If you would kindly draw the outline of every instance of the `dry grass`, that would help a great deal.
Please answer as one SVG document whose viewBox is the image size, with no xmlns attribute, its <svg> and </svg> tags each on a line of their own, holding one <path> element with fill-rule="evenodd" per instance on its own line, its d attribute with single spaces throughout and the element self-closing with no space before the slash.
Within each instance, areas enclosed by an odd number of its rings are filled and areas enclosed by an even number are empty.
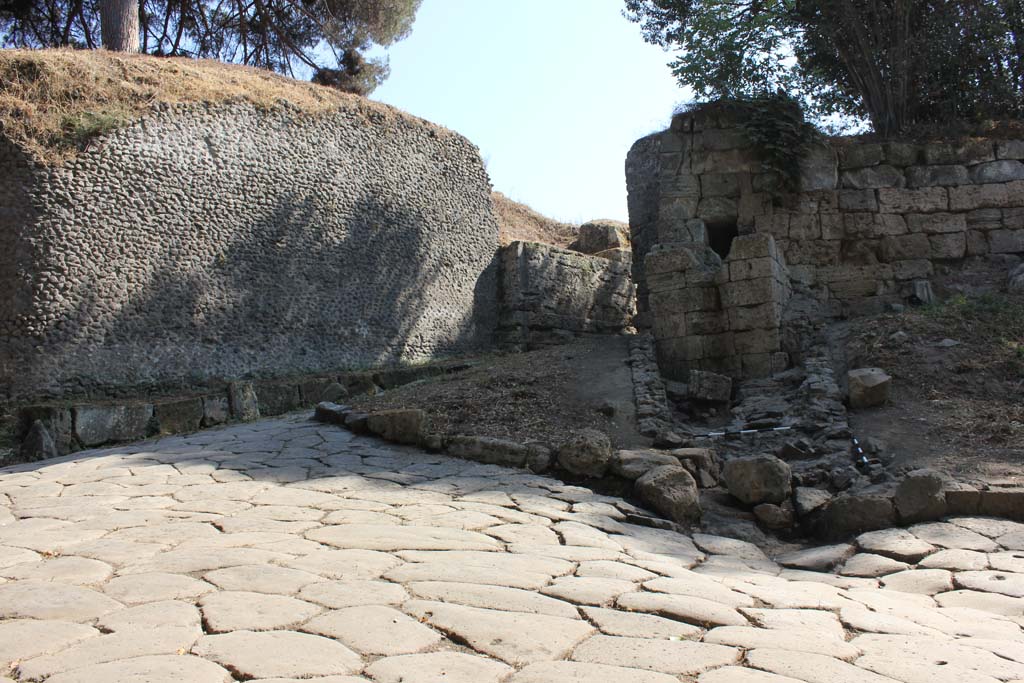
<svg viewBox="0 0 1024 683">
<path fill-rule="evenodd" d="M 395 117 L 415 118 L 385 105 L 311 83 L 298 81 L 264 70 L 207 60 L 156 57 L 106 52 L 104 50 L 0 50 L 0 131 L 41 163 L 58 164 L 70 159 L 95 137 L 128 124 L 159 105 L 248 103 L 265 110 L 286 106 L 311 115 L 341 110 L 356 112 L 370 120 L 381 121 Z"/>
<path fill-rule="evenodd" d="M 578 226 L 559 222 L 544 216 L 524 204 L 512 200 L 499 192 L 492 192 L 492 199 L 499 226 L 499 239 L 502 246 L 518 240 L 544 243 L 565 248 L 569 247 L 578 237 Z"/>
</svg>

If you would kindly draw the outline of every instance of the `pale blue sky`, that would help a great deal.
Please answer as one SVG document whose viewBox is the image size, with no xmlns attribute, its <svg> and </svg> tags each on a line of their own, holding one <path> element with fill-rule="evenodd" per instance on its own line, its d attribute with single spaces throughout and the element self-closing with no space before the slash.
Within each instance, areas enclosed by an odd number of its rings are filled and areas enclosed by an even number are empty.
<svg viewBox="0 0 1024 683">
<path fill-rule="evenodd" d="M 688 99 L 666 65 L 672 55 L 642 41 L 639 28 L 622 17 L 623 0 L 424 0 L 410 37 L 390 48 L 391 76 L 371 97 L 458 131 L 479 146 L 495 189 L 556 219 L 575 222 L 602 217 L 627 220 L 626 197 L 623 166 L 626 153 L 636 139 L 667 126 L 673 107 Z"/>
</svg>

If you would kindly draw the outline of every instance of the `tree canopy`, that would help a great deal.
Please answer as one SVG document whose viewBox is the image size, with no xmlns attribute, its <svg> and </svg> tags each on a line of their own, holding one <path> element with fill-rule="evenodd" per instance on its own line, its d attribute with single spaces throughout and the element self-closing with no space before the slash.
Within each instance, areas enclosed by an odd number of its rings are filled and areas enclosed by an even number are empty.
<svg viewBox="0 0 1024 683">
<path fill-rule="evenodd" d="M 351 92 L 368 93 L 388 76 L 387 61 L 363 57 L 371 46 L 388 46 L 408 35 L 421 0 L 139 0 L 141 51 L 152 55 L 201 57 L 265 68 L 289 75 L 312 74 L 315 81 Z M 0 0 L 0 43 L 5 47 L 97 47 L 100 43 L 100 0 Z"/>
<path fill-rule="evenodd" d="M 818 119 L 834 114 L 868 118 L 879 134 L 897 134 L 911 124 L 1017 118 L 1024 114 L 1024 4 L 1019 0 L 625 0 L 627 18 L 640 24 L 646 41 L 680 52 L 670 65 L 682 85 L 691 86 L 700 98 L 752 98 L 783 91 L 801 101 Z"/>
</svg>

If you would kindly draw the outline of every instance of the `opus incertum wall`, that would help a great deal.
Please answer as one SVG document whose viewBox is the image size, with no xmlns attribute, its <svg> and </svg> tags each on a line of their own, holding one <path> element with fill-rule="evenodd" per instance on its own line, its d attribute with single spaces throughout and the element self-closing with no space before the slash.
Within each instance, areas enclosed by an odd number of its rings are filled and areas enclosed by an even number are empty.
<svg viewBox="0 0 1024 683">
<path fill-rule="evenodd" d="M 244 104 L 167 106 L 93 143 L 90 149 L 62 166 L 40 166 L 0 134 L 0 385 L 0 401 L 110 394 L 163 385 L 189 385 L 248 377 L 270 377 L 419 361 L 490 346 L 497 318 L 497 226 L 492 214 L 489 183 L 476 147 L 457 134 L 394 110 L 353 104 L 328 114 L 307 115 L 285 106 L 268 112 Z"/>
</svg>

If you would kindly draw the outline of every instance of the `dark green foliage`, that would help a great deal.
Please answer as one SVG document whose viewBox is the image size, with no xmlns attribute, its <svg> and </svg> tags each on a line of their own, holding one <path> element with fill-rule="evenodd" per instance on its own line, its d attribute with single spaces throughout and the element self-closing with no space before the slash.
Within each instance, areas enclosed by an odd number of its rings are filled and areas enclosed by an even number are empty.
<svg viewBox="0 0 1024 683">
<path fill-rule="evenodd" d="M 373 45 L 388 46 L 408 35 L 421 0 L 140 0 L 141 51 L 154 55 L 207 58 L 259 67 L 291 75 L 311 73 L 318 82 L 363 95 L 373 90 L 388 74 L 386 60 L 367 60 L 361 55 Z M 99 46 L 99 0 L 0 0 L 0 44 L 4 47 L 70 47 L 91 48 Z"/>
<path fill-rule="evenodd" d="M 877 132 L 886 135 L 899 133 L 912 124 L 1018 118 L 1024 114 L 1024 10 L 1021 0 L 735 0 L 625 0 L 627 17 L 641 25 L 646 41 L 681 51 L 672 66 L 682 85 L 692 86 L 700 98 L 756 97 L 782 89 L 802 102 L 820 119 L 835 114 L 869 118 Z"/>
</svg>

